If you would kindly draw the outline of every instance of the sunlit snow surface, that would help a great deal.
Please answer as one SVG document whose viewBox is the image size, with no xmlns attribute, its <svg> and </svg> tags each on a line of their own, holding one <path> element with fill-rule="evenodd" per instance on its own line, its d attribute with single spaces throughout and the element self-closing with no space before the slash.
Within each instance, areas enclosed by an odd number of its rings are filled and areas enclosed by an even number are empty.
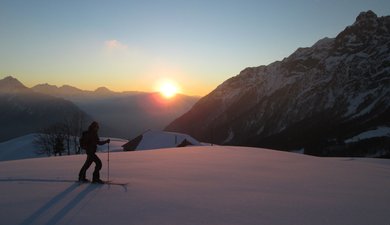
<svg viewBox="0 0 390 225">
<path fill-rule="evenodd" d="M 320 158 L 297 154 L 261 149 L 237 147 L 210 146 L 150 151 L 120 152 L 110 154 L 110 177 L 115 181 L 128 182 L 128 186 L 116 186 L 73 183 L 84 160 L 86 155 L 45 158 L 0 162 L 0 212 L 1 224 L 81 224 L 147 224 L 195 224 L 257 224 L 298 224 L 302 225 L 333 224 L 390 224 L 389 210 L 390 194 L 390 160 L 379 159 Z M 107 153 L 99 154 L 103 162 L 102 177 L 107 178 Z M 91 168 L 88 172 L 89 179 L 92 172 Z"/>
</svg>

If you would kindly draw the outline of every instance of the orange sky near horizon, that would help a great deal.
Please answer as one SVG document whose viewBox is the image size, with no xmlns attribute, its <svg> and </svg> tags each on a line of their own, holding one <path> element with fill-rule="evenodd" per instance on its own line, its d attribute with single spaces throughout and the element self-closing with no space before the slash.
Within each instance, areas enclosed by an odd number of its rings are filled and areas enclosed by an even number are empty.
<svg viewBox="0 0 390 225">
<path fill-rule="evenodd" d="M 57 76 L 54 80 L 50 79 L 46 80 L 37 80 L 33 77 L 26 77 L 31 79 L 20 78 L 17 76 L 10 74 L 2 77 L 13 76 L 26 86 L 31 88 L 36 85 L 48 83 L 50 85 L 56 85 L 58 88 L 64 85 L 68 85 L 84 90 L 93 91 L 100 87 L 105 87 L 113 91 L 118 92 L 132 91 L 149 92 L 160 92 L 161 86 L 165 83 L 172 83 L 178 88 L 177 93 L 192 96 L 204 96 L 206 95 L 216 88 L 220 84 L 208 83 L 206 84 L 202 81 L 198 81 L 195 79 L 190 79 L 186 80 L 184 76 L 177 79 L 173 79 L 168 77 L 164 77 L 139 79 L 130 78 L 126 80 L 118 80 L 110 78 L 109 79 L 95 80 L 92 82 L 85 76 L 80 76 L 80 79 L 75 81 L 74 83 L 74 79 L 66 81 L 67 80 L 59 81 Z"/>
</svg>

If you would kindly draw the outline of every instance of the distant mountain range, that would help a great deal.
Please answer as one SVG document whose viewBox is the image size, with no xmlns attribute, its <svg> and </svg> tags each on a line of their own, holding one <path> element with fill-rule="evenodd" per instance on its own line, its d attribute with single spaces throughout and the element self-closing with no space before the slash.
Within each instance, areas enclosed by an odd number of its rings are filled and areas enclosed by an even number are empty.
<svg viewBox="0 0 390 225">
<path fill-rule="evenodd" d="M 43 84 L 39 84 L 31 88 L 33 90 L 36 92 L 41 93 L 72 100 L 72 101 L 83 100 L 90 98 L 114 97 L 119 96 L 125 96 L 146 93 L 144 92 L 135 92 L 137 91 L 131 92 L 132 91 L 126 92 L 116 92 L 112 91 L 105 87 L 99 87 L 94 91 L 90 91 L 84 90 L 68 85 L 64 85 L 59 87 L 55 85 L 51 85 L 47 83 Z"/>
<path fill-rule="evenodd" d="M 92 119 L 82 111 L 73 103 L 64 99 L 48 95 L 35 92 L 25 86 L 15 78 L 9 76 L 1 80 L 0 81 L 0 142 L 16 137 L 35 132 L 40 131 L 45 128 L 56 123 L 63 122 L 71 117 L 75 115 L 81 115 L 85 118 L 85 122 Z"/>
<path fill-rule="evenodd" d="M 390 16 L 379 17 L 372 11 L 360 13 L 353 25 L 349 26 L 334 38 L 324 38 L 308 48 L 300 48 L 287 58 L 264 66 L 246 68 L 238 75 L 227 80 L 206 96 L 199 100 L 191 110 L 170 124 L 165 130 L 186 133 L 202 141 L 233 145 L 255 146 L 286 150 L 304 150 L 307 154 L 337 156 L 372 156 L 389 155 L 390 149 Z M 377 135 L 365 136 L 369 132 Z"/>
<path fill-rule="evenodd" d="M 103 87 L 98 88 L 94 91 L 87 91 L 67 85 L 59 87 L 48 84 L 41 84 L 28 88 L 15 78 L 10 76 L 0 80 L 0 110 L 1 116 L 0 121 L 6 126 L 0 129 L 0 141 L 6 140 L 15 137 L 37 131 L 63 119 L 64 116 L 74 114 L 76 111 L 85 115 L 88 121 L 95 120 L 99 121 L 101 125 L 100 135 L 107 136 L 113 136 L 125 138 L 132 138 L 149 129 L 161 130 L 175 119 L 190 109 L 200 97 L 189 96 L 181 95 L 177 95 L 171 99 L 165 99 L 158 93 L 132 92 L 115 92 Z M 42 116 L 37 119 L 37 115 Z"/>
</svg>

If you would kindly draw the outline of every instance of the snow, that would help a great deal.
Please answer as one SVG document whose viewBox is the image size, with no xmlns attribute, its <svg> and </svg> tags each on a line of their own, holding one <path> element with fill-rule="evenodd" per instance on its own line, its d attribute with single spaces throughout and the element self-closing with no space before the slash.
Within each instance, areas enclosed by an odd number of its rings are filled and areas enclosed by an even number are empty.
<svg viewBox="0 0 390 225">
<path fill-rule="evenodd" d="M 322 39 L 321 39 L 315 43 L 312 47 L 313 47 L 317 49 L 325 49 L 329 48 L 329 46 L 333 43 L 335 39 L 334 38 L 330 38 L 326 37 Z"/>
<path fill-rule="evenodd" d="M 356 114 L 351 118 L 354 118 L 370 113 L 372 110 L 376 105 L 380 98 L 377 98 L 377 99 L 371 102 L 369 106 L 368 106 L 362 110 L 357 114 Z"/>
<path fill-rule="evenodd" d="M 146 132 L 145 132 L 141 141 L 138 145 L 135 150 L 149 150 L 153 149 L 170 148 L 175 147 L 182 143 L 185 139 L 194 145 L 201 145 L 201 143 L 190 136 L 186 134 L 178 133 L 174 132 L 170 132 L 158 131 L 150 130 Z"/>
<path fill-rule="evenodd" d="M 3 142 L 0 143 L 0 161 L 23 159 L 39 157 L 44 157 L 47 155 L 43 154 L 39 154 L 37 153 L 39 149 L 33 144 L 33 141 L 36 135 L 35 133 L 31 134 L 30 134 L 16 138 Z"/>
<path fill-rule="evenodd" d="M 110 139 L 109 147 L 111 152 L 119 151 L 123 151 L 122 145 L 123 145 L 128 142 L 128 140 L 119 138 L 107 137 L 100 137 L 101 142 L 103 140 Z M 105 152 L 108 150 L 108 146 L 107 144 L 105 145 L 98 146 L 98 151 Z"/>
<path fill-rule="evenodd" d="M 154 224 L 238 224 L 243 225 L 256 224 L 298 224 L 302 225 L 335 224 L 390 224 L 388 209 L 390 197 L 389 160 L 379 159 L 320 158 L 309 156 L 263 149 L 220 146 L 204 146 L 200 147 L 186 147 L 185 150 L 171 149 L 152 151 L 118 152 L 110 155 L 110 176 L 113 180 L 129 182 L 128 187 L 87 184 L 79 185 L 75 183 L 62 181 L 75 179 L 86 156 L 71 156 L 0 162 L 0 213 L 1 223 L 9 225 L 20 224 L 97 224 L 111 224 L 122 225 L 141 224 L 145 225 Z M 103 162 L 102 178 L 106 177 L 106 154 L 99 154 Z M 90 168 L 88 175 L 92 172 Z"/>
<path fill-rule="evenodd" d="M 49 157 L 45 154 L 38 154 L 40 148 L 33 144 L 35 138 L 37 134 L 33 133 L 27 135 L 16 138 L 0 143 L 0 161 L 4 161 L 13 160 L 33 158 L 42 157 Z M 129 140 L 115 138 L 111 138 L 110 147 L 110 151 L 123 151 L 122 145 L 126 143 Z M 98 146 L 98 151 L 108 151 L 107 145 Z M 102 137 L 99 139 L 103 140 L 107 139 L 106 137 Z"/>
<path fill-rule="evenodd" d="M 378 98 L 371 102 L 369 106 L 365 107 L 364 109 L 359 112 L 357 112 L 358 107 L 368 98 L 378 91 L 375 89 L 372 90 L 367 90 L 369 91 L 359 93 L 357 96 L 348 96 L 348 100 L 349 104 L 347 111 L 344 116 L 347 117 L 348 117 L 352 115 L 354 116 L 352 118 L 358 117 L 368 113 L 371 111 L 380 98 Z"/>
<path fill-rule="evenodd" d="M 357 142 L 358 141 L 371 138 L 378 137 L 390 136 L 390 127 L 378 127 L 375 129 L 363 132 L 349 139 L 345 140 L 345 143 Z"/>
<path fill-rule="evenodd" d="M 346 55 L 342 55 L 340 56 L 331 56 L 327 58 L 326 59 L 325 61 L 326 71 L 333 71 L 336 66 L 342 61 L 345 59 Z"/>
<path fill-rule="evenodd" d="M 227 143 L 233 139 L 234 138 L 234 134 L 233 129 L 230 128 L 228 134 L 228 135 L 224 141 L 223 142 L 223 143 Z"/>
</svg>

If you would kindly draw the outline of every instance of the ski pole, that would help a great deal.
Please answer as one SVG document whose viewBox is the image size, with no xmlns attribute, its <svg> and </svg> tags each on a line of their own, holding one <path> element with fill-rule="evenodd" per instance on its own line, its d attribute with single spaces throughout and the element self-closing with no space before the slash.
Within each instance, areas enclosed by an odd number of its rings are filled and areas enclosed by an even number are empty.
<svg viewBox="0 0 390 225">
<path fill-rule="evenodd" d="M 110 177 L 109 170 L 110 167 L 109 166 L 110 165 L 109 162 L 110 162 L 109 158 L 109 154 L 110 150 L 109 143 L 108 144 L 108 152 L 107 150 L 108 155 L 107 159 L 108 163 L 108 167 L 107 166 L 108 173 L 107 171 L 108 176 L 107 181 L 110 181 Z"/>
</svg>

